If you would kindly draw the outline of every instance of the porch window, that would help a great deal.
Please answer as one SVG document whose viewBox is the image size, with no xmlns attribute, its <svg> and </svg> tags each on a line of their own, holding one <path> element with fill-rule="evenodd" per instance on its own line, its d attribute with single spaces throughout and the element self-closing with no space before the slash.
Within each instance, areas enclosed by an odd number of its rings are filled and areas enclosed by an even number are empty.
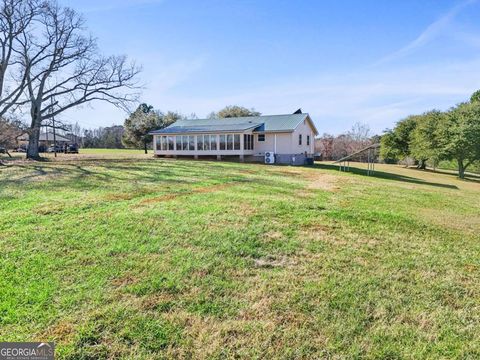
<svg viewBox="0 0 480 360">
<path fill-rule="evenodd" d="M 204 150 L 210 150 L 210 135 L 204 135 Z"/>
<path fill-rule="evenodd" d="M 187 136 L 182 136 L 182 150 L 187 151 L 185 150 L 189 150 L 189 137 Z"/>
<path fill-rule="evenodd" d="M 197 135 L 197 150 L 203 150 L 203 135 Z"/>
<path fill-rule="evenodd" d="M 228 134 L 227 137 L 227 150 L 233 150 L 233 136 L 232 134 Z"/>
<path fill-rule="evenodd" d="M 240 134 L 234 134 L 234 150 L 240 150 Z"/>
<path fill-rule="evenodd" d="M 161 150 L 161 136 L 157 136 L 155 137 L 156 139 L 156 150 Z"/>
<path fill-rule="evenodd" d="M 226 150 L 226 135 L 220 135 L 220 150 Z"/>
<path fill-rule="evenodd" d="M 169 136 L 167 137 L 168 145 L 168 150 L 174 150 L 174 138 L 173 136 Z"/>
<path fill-rule="evenodd" d="M 182 150 L 182 136 L 177 135 L 176 138 L 176 150 L 179 151 L 177 150 Z"/>
<path fill-rule="evenodd" d="M 189 150 L 191 151 L 195 150 L 195 136 L 191 135 L 190 137 L 189 135 Z"/>
</svg>

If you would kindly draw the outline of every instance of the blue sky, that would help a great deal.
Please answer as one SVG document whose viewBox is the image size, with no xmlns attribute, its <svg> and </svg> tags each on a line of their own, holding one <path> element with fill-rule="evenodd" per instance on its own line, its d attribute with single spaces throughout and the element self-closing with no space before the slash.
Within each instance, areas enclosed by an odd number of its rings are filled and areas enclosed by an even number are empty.
<svg viewBox="0 0 480 360">
<path fill-rule="evenodd" d="M 140 79 L 145 85 L 141 99 L 163 111 L 173 110 L 202 117 L 227 105 L 235 104 L 253 108 L 265 114 L 291 113 L 300 107 L 311 114 L 320 132 L 339 133 L 349 129 L 354 122 L 368 123 L 374 132 L 380 133 L 406 115 L 435 108 L 445 109 L 468 98 L 480 85 L 480 1 L 414 0 L 331 0 L 313 1 L 253 0 L 249 1 L 115 0 L 64 0 L 63 4 L 70 6 L 83 13 L 90 31 L 97 39 L 104 54 L 126 54 L 144 67 Z M 123 123 L 126 114 L 103 103 L 93 103 L 88 106 L 65 113 L 64 119 L 71 122 L 78 121 L 84 128 Z"/>
</svg>

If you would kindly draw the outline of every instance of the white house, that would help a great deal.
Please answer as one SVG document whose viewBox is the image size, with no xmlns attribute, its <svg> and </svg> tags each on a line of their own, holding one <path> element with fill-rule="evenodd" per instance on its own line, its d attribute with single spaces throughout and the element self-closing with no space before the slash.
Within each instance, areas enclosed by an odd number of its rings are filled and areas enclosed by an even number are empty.
<svg viewBox="0 0 480 360">
<path fill-rule="evenodd" d="M 192 156 L 196 158 L 214 156 L 218 159 L 234 156 L 242 160 L 259 161 L 264 161 L 266 152 L 274 153 L 275 163 L 299 165 L 304 164 L 307 158 L 313 157 L 314 151 L 314 137 L 319 134 L 308 114 L 296 113 L 295 114 L 213 119 L 197 119 L 179 120 L 166 128 L 150 132 L 154 137 L 154 152 L 156 156 Z"/>
</svg>

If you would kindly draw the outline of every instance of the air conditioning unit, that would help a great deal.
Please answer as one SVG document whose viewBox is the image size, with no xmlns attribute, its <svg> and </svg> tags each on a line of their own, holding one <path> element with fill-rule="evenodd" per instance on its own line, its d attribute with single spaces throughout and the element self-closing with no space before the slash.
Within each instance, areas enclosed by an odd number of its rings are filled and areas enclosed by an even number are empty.
<svg viewBox="0 0 480 360">
<path fill-rule="evenodd" d="M 268 164 L 274 164 L 275 162 L 275 154 L 272 152 L 265 152 L 265 163 Z"/>
</svg>

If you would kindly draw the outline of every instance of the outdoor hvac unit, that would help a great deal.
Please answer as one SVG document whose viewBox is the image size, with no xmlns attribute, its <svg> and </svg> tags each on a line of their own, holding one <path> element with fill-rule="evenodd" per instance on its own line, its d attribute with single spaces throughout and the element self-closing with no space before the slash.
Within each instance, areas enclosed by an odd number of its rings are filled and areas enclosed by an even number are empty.
<svg viewBox="0 0 480 360">
<path fill-rule="evenodd" d="M 268 164 L 274 164 L 275 162 L 275 154 L 272 152 L 265 152 L 265 163 Z"/>
</svg>

